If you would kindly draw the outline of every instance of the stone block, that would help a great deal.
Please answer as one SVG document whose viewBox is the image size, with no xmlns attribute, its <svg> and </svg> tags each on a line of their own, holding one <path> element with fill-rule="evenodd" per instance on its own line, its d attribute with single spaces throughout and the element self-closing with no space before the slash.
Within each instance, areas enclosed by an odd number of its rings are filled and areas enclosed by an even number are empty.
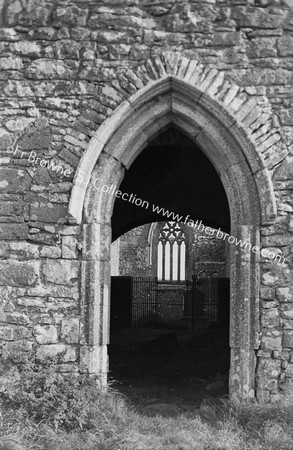
<svg viewBox="0 0 293 450">
<path fill-rule="evenodd" d="M 104 373 L 106 374 L 108 370 L 108 362 L 107 345 L 101 346 L 94 345 L 96 346 L 82 346 L 80 350 L 80 369 L 82 373 L 96 374 L 97 375 Z"/>
<path fill-rule="evenodd" d="M 41 57 L 41 55 L 42 47 L 38 44 L 35 42 L 27 41 L 23 40 L 23 41 L 16 42 L 10 45 L 9 47 L 12 52 L 27 57 Z"/>
<path fill-rule="evenodd" d="M 76 168 L 77 168 L 78 164 L 79 164 L 80 158 L 79 158 L 68 150 L 69 149 L 63 148 L 59 155 L 59 157 L 68 163 L 72 166 Z"/>
<path fill-rule="evenodd" d="M 71 285 L 75 283 L 78 279 L 79 267 L 79 261 L 63 260 L 49 260 L 45 260 L 42 266 L 42 272 L 45 280 L 52 283 L 57 284 Z"/>
<path fill-rule="evenodd" d="M 47 344 L 39 346 L 37 350 L 37 358 L 41 360 L 43 360 L 47 358 L 54 357 L 64 354 L 65 354 L 67 345 L 63 344 L 58 343 L 60 344 Z"/>
<path fill-rule="evenodd" d="M 278 39 L 277 43 L 277 47 L 279 55 L 285 57 L 289 56 L 293 56 L 293 36 L 286 34 L 286 35 Z"/>
<path fill-rule="evenodd" d="M 50 223 L 57 223 L 61 219 L 66 220 L 68 214 L 68 210 L 67 206 L 62 205 L 58 204 L 54 204 L 49 202 L 47 203 L 36 203 L 31 204 L 30 209 L 30 220 L 43 222 Z"/>
<path fill-rule="evenodd" d="M 6 122 L 6 126 L 9 130 L 14 132 L 17 131 L 22 131 L 34 122 L 36 121 L 36 118 L 19 117 L 18 119 L 14 120 L 10 120 Z"/>
<path fill-rule="evenodd" d="M 285 319 L 293 319 L 293 304 L 291 303 L 281 303 L 280 305 L 281 317 Z"/>
<path fill-rule="evenodd" d="M 52 79 L 57 78 L 61 76 L 65 78 L 70 79 L 74 78 L 77 74 L 78 68 L 78 61 L 66 60 L 65 61 L 59 60 L 39 59 L 30 63 L 26 69 L 25 73 L 28 78 L 37 79 Z"/>
<path fill-rule="evenodd" d="M 61 248 L 56 246 L 43 246 L 45 247 L 41 248 L 40 255 L 41 257 L 50 258 L 61 258 Z"/>
<path fill-rule="evenodd" d="M 54 12 L 53 18 L 54 20 L 54 25 L 58 27 L 63 27 L 67 26 L 74 27 L 85 27 L 88 14 L 88 9 L 83 4 L 82 9 L 75 5 L 69 5 L 63 4 L 65 5 L 58 5 Z"/>
<path fill-rule="evenodd" d="M 83 258 L 91 260 L 108 261 L 110 260 L 111 232 L 111 227 L 108 225 L 92 223 L 84 225 L 84 231 L 83 254 Z"/>
<path fill-rule="evenodd" d="M 0 216 L 18 216 L 23 214 L 24 204 L 21 202 L 15 202 L 5 201 L 0 204 Z"/>
<path fill-rule="evenodd" d="M 27 290 L 27 295 L 33 297 L 43 297 L 47 298 L 49 296 L 60 298 L 72 298 L 76 300 L 79 298 L 79 293 L 78 286 L 67 286 L 61 285 L 55 284 L 57 285 L 50 284 L 52 285 L 47 285 L 39 284 L 34 287 Z"/>
<path fill-rule="evenodd" d="M 293 290 L 291 286 L 287 286 L 289 287 L 280 287 L 276 289 L 277 298 L 278 298 L 280 302 L 293 302 Z"/>
<path fill-rule="evenodd" d="M 58 343 L 58 331 L 56 327 L 52 325 L 49 325 L 43 326 L 38 325 L 34 327 L 34 333 L 37 343 L 42 344 L 54 344 Z"/>
<path fill-rule="evenodd" d="M 265 349 L 276 350 L 282 350 L 282 339 L 280 335 L 278 336 L 263 336 L 261 342 L 261 348 Z"/>
<path fill-rule="evenodd" d="M 22 59 L 18 57 L 1 57 L 0 60 L 0 66 L 2 70 L 21 70 L 23 67 Z"/>
<path fill-rule="evenodd" d="M 0 258 L 15 259 L 19 260 L 22 259 L 35 259 L 39 257 L 39 249 L 37 245 L 25 242 L 9 242 L 0 241 Z"/>
<path fill-rule="evenodd" d="M 247 56 L 252 59 L 259 58 L 271 57 L 275 57 L 277 55 L 276 44 L 276 38 L 264 37 L 259 37 L 261 38 L 256 38 L 251 40 L 247 50 Z"/>
<path fill-rule="evenodd" d="M 80 226 L 64 226 L 59 230 L 59 234 L 62 235 L 66 236 L 73 235 L 79 235 L 81 233 L 81 229 Z"/>
<path fill-rule="evenodd" d="M 292 378 L 293 376 L 293 364 L 288 364 L 288 365 L 285 371 L 285 375 L 289 378 Z"/>
<path fill-rule="evenodd" d="M 32 345 L 33 345 L 32 341 L 26 339 L 24 340 L 7 342 L 3 345 L 2 350 L 2 357 L 4 361 L 8 359 L 12 360 L 16 359 L 18 360 L 22 358 L 24 359 L 25 357 L 25 353 L 30 352 L 32 349 Z"/>
<path fill-rule="evenodd" d="M 27 172 L 23 169 L 1 168 L 0 171 L 0 193 L 7 193 L 9 192 L 14 193 L 22 193 L 28 190 L 31 182 L 31 178 Z"/>
<path fill-rule="evenodd" d="M 280 181 L 289 181 L 293 179 L 293 156 L 288 156 L 277 169 L 274 174 L 274 179 Z M 292 126 L 293 124 L 293 107 L 292 109 Z"/>
<path fill-rule="evenodd" d="M 6 313 L 5 317 L 5 322 L 10 324 L 23 325 L 28 325 L 30 322 L 30 318 L 23 312 L 10 311 Z M 6 306 L 4 310 L 6 312 Z"/>
<path fill-rule="evenodd" d="M 269 12 L 267 8 L 260 8 L 241 6 L 232 8 L 232 16 L 235 20 L 240 28 L 242 27 L 266 29 L 274 29 L 282 27 L 282 23 L 286 12 L 281 10 L 278 7 L 278 13 L 273 12 Z"/>
<path fill-rule="evenodd" d="M 40 232 L 34 233 L 32 233 L 32 229 L 30 229 L 30 233 L 28 235 L 28 240 L 35 242 L 35 243 L 44 244 L 46 245 L 55 247 L 58 242 L 59 242 L 59 238 L 58 235 L 55 234 L 53 235 L 49 233 Z"/>
<path fill-rule="evenodd" d="M 9 326 L 1 326 L 0 333 L 0 339 L 6 341 L 13 341 L 14 339 L 13 331 L 15 330 Z"/>
<path fill-rule="evenodd" d="M 275 289 L 272 287 L 265 286 L 261 286 L 260 291 L 260 298 L 264 300 L 271 300 L 271 301 L 275 300 L 276 296 Z"/>
<path fill-rule="evenodd" d="M 283 345 L 286 349 L 287 348 L 293 349 L 293 331 L 284 331 L 284 336 Z"/>
<path fill-rule="evenodd" d="M 287 284 L 292 282 L 292 273 L 291 273 L 289 268 L 280 264 L 276 263 L 271 263 L 271 270 L 267 272 L 262 273 L 261 279 L 263 284 L 267 286 L 272 286 L 276 285 L 278 286 L 287 285 Z"/>
<path fill-rule="evenodd" d="M 61 325 L 61 339 L 68 343 L 78 343 L 79 341 L 79 334 L 80 336 L 79 329 L 79 319 L 77 318 L 72 318 L 68 319 L 62 320 Z"/>
<path fill-rule="evenodd" d="M 281 370 L 281 361 L 279 360 L 275 360 L 268 358 L 260 358 L 259 360 L 257 374 L 257 383 L 259 387 L 265 389 L 269 389 L 271 385 L 272 380 L 276 379 L 278 376 Z"/>
<path fill-rule="evenodd" d="M 283 326 L 284 330 L 290 329 L 288 330 L 293 330 L 293 319 L 283 319 Z"/>
<path fill-rule="evenodd" d="M 22 326 L 15 326 L 13 329 L 13 340 L 16 341 L 26 339 L 31 339 L 32 337 L 32 330 Z"/>
<path fill-rule="evenodd" d="M 277 308 L 268 309 L 264 308 L 261 315 L 261 323 L 263 327 L 271 328 L 280 326 L 280 320 L 279 313 L 277 309 Z M 268 302 L 269 305 L 274 302 Z M 263 307 L 265 306 L 263 303 Z"/>
<path fill-rule="evenodd" d="M 78 241 L 76 237 L 74 236 L 63 236 L 62 239 L 62 257 L 68 259 L 77 259 L 78 257 Z"/>
<path fill-rule="evenodd" d="M 34 151 L 42 149 L 47 149 L 49 146 L 51 140 L 51 136 L 49 127 L 42 127 L 40 128 L 35 128 L 29 132 L 26 132 L 18 141 L 18 145 L 20 146 L 20 150 L 30 151 L 32 150 Z"/>
<path fill-rule="evenodd" d="M 4 285 L 13 286 L 32 286 L 36 283 L 39 278 L 39 264 L 36 260 L 35 262 L 25 261 L 22 262 L 13 260 L 9 260 L 5 261 L 0 261 L 0 284 Z"/>
<path fill-rule="evenodd" d="M 287 235 L 283 233 L 284 234 L 278 234 L 266 236 L 265 235 L 262 239 L 262 243 L 263 247 L 279 247 L 290 245 L 292 242 L 292 235 L 287 234 Z"/>
</svg>

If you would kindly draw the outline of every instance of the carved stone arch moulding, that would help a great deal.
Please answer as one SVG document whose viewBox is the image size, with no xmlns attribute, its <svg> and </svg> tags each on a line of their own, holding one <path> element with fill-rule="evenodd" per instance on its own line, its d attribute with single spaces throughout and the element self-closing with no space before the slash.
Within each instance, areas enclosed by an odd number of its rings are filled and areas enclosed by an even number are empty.
<svg viewBox="0 0 293 450">
<path fill-rule="evenodd" d="M 150 60 L 133 71 L 127 70 L 120 80 L 121 88 L 136 91 L 119 105 L 111 116 L 98 129 L 83 157 L 77 171 L 72 192 L 69 211 L 79 223 L 83 223 L 84 237 L 82 264 L 81 297 L 85 335 L 85 342 L 81 349 L 81 363 L 83 368 L 100 379 L 101 384 L 106 384 L 107 374 L 107 346 L 109 342 L 110 272 L 111 220 L 115 197 L 102 190 L 103 185 L 119 187 L 125 172 L 152 139 L 171 125 L 178 128 L 197 144 L 208 157 L 217 171 L 226 191 L 231 213 L 231 233 L 235 238 L 244 240 L 254 246 L 259 246 L 259 226 L 273 223 L 276 215 L 276 204 L 269 170 L 275 164 L 270 158 L 270 148 L 282 142 L 278 130 L 273 127 L 270 107 L 265 98 L 241 92 L 239 87 L 226 80 L 222 72 L 205 67 L 196 60 L 191 61 L 172 52 Z M 231 310 L 230 337 L 231 356 L 230 379 L 230 398 L 254 398 L 255 392 L 256 351 L 259 347 L 259 254 L 247 251 L 237 251 L 230 245 Z"/>
<path fill-rule="evenodd" d="M 274 124 L 272 111 L 268 99 L 264 96 L 254 95 L 253 88 L 245 90 L 229 80 L 225 79 L 225 73 L 216 69 L 203 64 L 196 60 L 192 60 L 173 52 L 167 52 L 162 55 L 148 60 L 134 69 L 124 69 L 113 84 L 119 94 L 124 93 L 124 100 L 120 103 L 116 99 L 116 107 L 113 113 L 102 124 L 92 138 L 81 160 L 76 172 L 69 207 L 69 213 L 81 224 L 83 206 L 88 180 L 101 153 L 112 136 L 131 114 L 143 103 L 162 94 L 169 89 L 169 96 L 177 90 L 182 88 L 181 96 L 185 92 L 186 97 L 192 90 L 191 100 L 193 107 L 197 104 L 209 111 L 211 116 L 218 117 L 227 130 L 236 137 L 250 165 L 252 172 L 256 174 L 255 178 L 259 181 L 258 186 L 261 191 L 263 202 L 262 225 L 272 223 L 276 215 L 276 204 L 270 175 L 269 171 L 288 155 L 287 147 L 283 140 L 279 129 Z M 204 123 L 199 125 L 202 137 L 208 124 Z M 105 86 L 103 92 L 113 91 L 113 87 Z M 170 103 L 170 111 L 175 112 L 172 104 L 174 99 Z M 200 135 L 196 141 L 200 145 Z M 196 137 L 196 129 L 192 137 Z"/>
</svg>

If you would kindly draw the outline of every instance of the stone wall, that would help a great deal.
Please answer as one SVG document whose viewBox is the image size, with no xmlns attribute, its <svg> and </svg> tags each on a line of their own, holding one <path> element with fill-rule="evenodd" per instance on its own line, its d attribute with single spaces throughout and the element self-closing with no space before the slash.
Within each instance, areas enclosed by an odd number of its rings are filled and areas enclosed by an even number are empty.
<svg viewBox="0 0 293 450">
<path fill-rule="evenodd" d="M 224 75 L 227 88 L 222 101 L 228 105 L 232 100 L 235 109 L 252 99 L 258 99 L 252 114 L 241 113 L 239 120 L 245 121 L 247 128 L 256 120 L 261 107 L 268 111 L 268 121 L 254 128 L 253 136 L 262 150 L 262 158 L 270 173 L 277 202 L 277 217 L 275 223 L 261 229 L 261 245 L 281 254 L 287 259 L 284 266 L 261 258 L 261 326 L 257 370 L 257 396 L 266 400 L 286 400 L 293 391 L 293 215 L 293 154 L 292 147 L 293 125 L 293 1 L 250 0 L 164 1 L 158 4 L 145 0 L 74 1 L 32 0 L 5 0 L 1 3 L 0 54 L 1 77 L 0 82 L 1 107 L 0 232 L 1 351 L 4 360 L 34 348 L 42 358 L 54 353 L 62 355 L 62 370 L 87 370 L 87 357 L 84 349 L 86 324 L 80 321 L 86 308 L 80 288 L 82 248 L 82 237 L 80 228 L 68 213 L 68 203 L 74 174 L 91 138 L 100 126 L 124 100 L 168 68 L 167 57 L 162 64 L 161 54 L 172 51 L 180 58 L 196 59 L 210 69 L 216 69 Z M 229 82 L 239 86 L 227 91 Z M 263 203 L 268 194 L 263 191 Z"/>
</svg>

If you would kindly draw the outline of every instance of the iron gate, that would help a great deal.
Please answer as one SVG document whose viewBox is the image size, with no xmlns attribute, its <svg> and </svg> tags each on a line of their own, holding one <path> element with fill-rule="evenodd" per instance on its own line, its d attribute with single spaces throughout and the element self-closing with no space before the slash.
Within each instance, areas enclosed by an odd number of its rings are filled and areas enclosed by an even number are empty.
<svg viewBox="0 0 293 450">
<path fill-rule="evenodd" d="M 196 332 L 204 332 L 214 327 L 227 330 L 229 322 L 229 278 L 193 278 L 192 282 L 188 281 L 179 283 L 171 282 L 167 283 L 158 282 L 157 278 L 147 277 L 112 277 L 111 304 L 111 326 L 117 328 L 167 328 L 192 330 Z"/>
<path fill-rule="evenodd" d="M 194 277 L 192 282 L 187 287 L 185 308 L 184 313 L 187 324 L 187 328 L 196 331 L 203 332 L 214 327 L 225 329 L 229 326 L 230 282 L 229 278 L 200 278 Z"/>
<path fill-rule="evenodd" d="M 158 323 L 158 282 L 157 278 L 145 277 L 132 277 L 132 327 L 139 328 L 156 328 Z"/>
</svg>

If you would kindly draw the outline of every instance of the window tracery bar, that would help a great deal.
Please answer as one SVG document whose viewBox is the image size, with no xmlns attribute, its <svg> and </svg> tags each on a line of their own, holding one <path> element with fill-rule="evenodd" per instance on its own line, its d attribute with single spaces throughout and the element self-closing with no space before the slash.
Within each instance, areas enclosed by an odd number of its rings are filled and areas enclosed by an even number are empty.
<svg viewBox="0 0 293 450">
<path fill-rule="evenodd" d="M 157 275 L 159 280 L 166 281 L 185 281 L 185 256 L 186 246 L 184 233 L 178 222 L 171 221 L 165 223 L 161 230 L 159 237 L 158 249 L 157 253 L 158 257 L 157 268 Z"/>
</svg>

